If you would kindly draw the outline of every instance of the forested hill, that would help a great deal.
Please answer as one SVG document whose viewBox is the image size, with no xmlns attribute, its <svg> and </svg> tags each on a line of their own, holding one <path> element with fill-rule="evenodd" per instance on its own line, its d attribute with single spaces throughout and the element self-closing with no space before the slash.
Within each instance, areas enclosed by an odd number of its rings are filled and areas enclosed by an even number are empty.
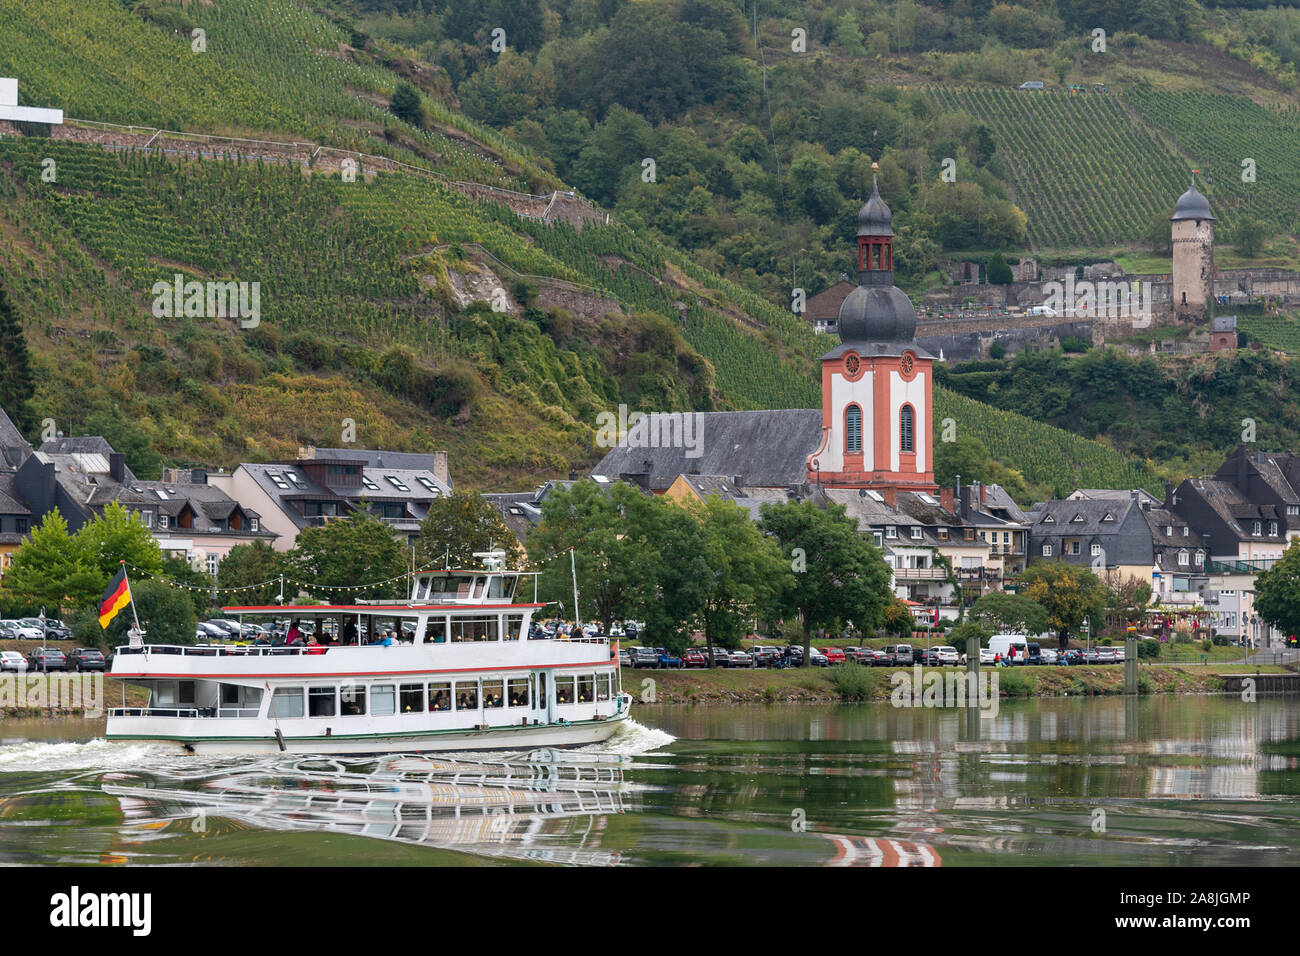
<svg viewBox="0 0 1300 956">
<path fill-rule="evenodd" d="M 813 407 L 819 400 L 814 364 L 822 345 L 788 309 L 791 281 L 812 291 L 843 269 L 874 160 L 894 210 L 900 281 L 922 282 L 948 248 L 1016 246 L 1036 227 L 1016 203 L 996 124 L 941 106 L 941 83 L 986 84 L 982 71 L 1031 61 L 1008 45 L 954 41 L 951 54 L 920 55 L 929 8 L 890 5 L 892 28 L 872 9 L 759 10 L 757 26 L 730 2 L 387 4 L 286 0 L 233 0 L 189 5 L 155 0 L 0 0 L 0 75 L 18 75 L 22 103 L 59 107 L 88 125 L 0 140 L 0 270 L 30 347 L 35 392 L 17 417 L 108 435 L 146 476 L 166 462 L 217 465 L 291 453 L 302 443 L 338 445 L 344 420 L 355 422 L 361 445 L 450 449 L 456 477 L 475 488 L 519 487 L 594 462 L 593 416 L 622 402 L 644 409 Z M 1030 426 L 979 403 L 941 391 L 937 408 L 1002 462 L 1002 475 L 1042 487 L 1156 484 L 1144 452 L 1119 453 L 1042 425 L 1032 453 L 1010 437 Z M 174 276 L 261 282 L 261 321 L 154 316 L 151 289 Z M 579 230 L 518 215 L 571 185 L 613 213 Z M 318 147 L 355 150 L 415 168 L 343 179 Z M 182 147 L 153 127 L 309 146 L 305 168 L 272 146 L 220 141 Z M 1168 41 L 1117 38 L 1122 61 L 1135 71 Z M 1240 67 L 1253 92 L 1281 98 L 1285 72 Z M 957 157 L 956 189 L 938 191 L 937 156 Z M 790 30 L 806 15 L 808 59 L 790 52 Z M 104 150 L 105 134 L 143 147 Z M 135 124 L 149 130 L 106 132 L 98 123 Z M 1051 62 L 1051 46 L 1033 52 L 1032 62 Z M 503 312 L 487 302 L 504 288 Z M 506 47 L 490 50 L 499 25 Z"/>
</svg>

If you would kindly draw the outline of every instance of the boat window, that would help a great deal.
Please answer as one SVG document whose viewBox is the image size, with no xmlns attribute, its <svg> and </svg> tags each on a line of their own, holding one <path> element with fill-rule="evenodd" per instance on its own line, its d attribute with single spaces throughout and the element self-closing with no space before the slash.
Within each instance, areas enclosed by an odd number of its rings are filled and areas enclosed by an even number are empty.
<svg viewBox="0 0 1300 956">
<path fill-rule="evenodd" d="M 423 713 L 425 708 L 424 684 L 401 684 L 400 689 L 400 709 L 402 713 Z"/>
<path fill-rule="evenodd" d="M 298 718 L 304 716 L 304 696 L 302 687 L 281 687 L 274 690 L 270 708 L 270 716 L 276 718 Z"/>
<path fill-rule="evenodd" d="M 513 707 L 520 706 L 527 706 L 529 698 L 528 688 L 530 683 L 527 678 L 510 678 L 508 682 L 508 698 L 509 706 Z"/>
<path fill-rule="evenodd" d="M 579 703 L 591 703 L 594 699 L 594 675 L 590 674 L 579 675 L 577 682 L 577 699 Z"/>
<path fill-rule="evenodd" d="M 371 714 L 375 716 L 385 716 L 394 714 L 396 710 L 396 690 L 395 685 L 373 685 L 370 689 L 371 700 L 370 709 Z"/>
<path fill-rule="evenodd" d="M 575 678 L 572 674 L 567 676 L 556 676 L 555 682 L 556 704 L 569 704 L 574 702 L 575 698 Z"/>
<path fill-rule="evenodd" d="M 520 640 L 522 636 L 524 615 L 520 614 L 508 614 L 503 616 L 504 627 L 502 634 L 502 639 L 506 641 L 511 641 Z"/>
<path fill-rule="evenodd" d="M 414 600 L 419 601 L 427 599 L 430 593 L 431 585 L 431 580 L 427 578 L 422 579 L 417 579 L 414 591 Z"/>
<path fill-rule="evenodd" d="M 159 681 L 153 687 L 150 699 L 150 707 L 176 707 L 176 681 Z"/>
<path fill-rule="evenodd" d="M 336 715 L 336 688 L 332 686 L 322 686 L 320 687 L 310 687 L 308 691 L 308 714 L 313 717 L 332 717 Z"/>
<path fill-rule="evenodd" d="M 506 590 L 506 579 L 502 576 L 497 575 L 489 578 L 487 597 L 492 600 L 503 600 L 507 597 Z"/>
<path fill-rule="evenodd" d="M 434 712 L 442 712 L 451 710 L 451 682 L 432 682 L 428 686 L 429 711 Z"/>
<path fill-rule="evenodd" d="M 455 695 L 456 707 L 458 711 L 478 709 L 478 681 L 467 682 L 457 681 L 455 685 Z"/>
<path fill-rule="evenodd" d="M 430 588 L 428 594 L 428 599 L 435 603 L 468 599 L 470 594 L 472 578 L 467 575 L 435 575 L 430 578 Z"/>
<path fill-rule="evenodd" d="M 473 589 L 471 593 L 471 599 L 481 599 L 484 593 L 485 581 L 484 577 L 475 577 L 474 582 Z"/>
<path fill-rule="evenodd" d="M 363 716 L 366 712 L 366 698 L 367 688 L 363 685 L 352 683 L 344 683 L 340 688 L 340 716 Z"/>
<path fill-rule="evenodd" d="M 536 706 L 540 708 L 546 708 L 548 699 L 547 690 L 547 676 L 543 673 L 536 674 L 537 686 L 537 701 Z"/>
<path fill-rule="evenodd" d="M 448 626 L 448 617 L 444 616 L 432 617 L 427 619 L 426 629 L 424 639 L 424 643 L 443 643 L 447 642 Z"/>
<path fill-rule="evenodd" d="M 612 674 L 603 673 L 596 675 L 596 699 L 599 701 L 607 701 L 611 699 Z"/>
<path fill-rule="evenodd" d="M 180 706 L 193 706 L 195 703 L 195 681 L 191 680 L 182 680 L 178 682 L 178 702 Z"/>
<path fill-rule="evenodd" d="M 498 708 L 505 706 L 504 689 L 504 681 L 500 679 L 482 681 L 482 691 L 484 706 L 491 708 Z"/>
<path fill-rule="evenodd" d="M 451 622 L 451 638 L 453 642 L 477 641 L 497 641 L 499 637 L 499 618 L 495 617 L 452 617 Z"/>
</svg>

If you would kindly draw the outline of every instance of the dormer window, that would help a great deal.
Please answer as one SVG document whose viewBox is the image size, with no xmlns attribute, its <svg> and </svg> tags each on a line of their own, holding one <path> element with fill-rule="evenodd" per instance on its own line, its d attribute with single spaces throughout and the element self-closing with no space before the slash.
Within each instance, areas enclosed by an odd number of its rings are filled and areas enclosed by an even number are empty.
<svg viewBox="0 0 1300 956">
<path fill-rule="evenodd" d="M 160 529 L 165 529 L 168 527 L 169 521 L 167 514 L 159 514 L 158 525 Z"/>
<path fill-rule="evenodd" d="M 1178 562 L 1179 566 L 1187 566 L 1189 563 L 1189 553 L 1183 549 L 1178 552 Z"/>
<path fill-rule="evenodd" d="M 259 525 L 259 518 L 250 518 L 250 530 L 253 532 L 257 532 L 260 530 Z"/>
<path fill-rule="evenodd" d="M 1092 557 L 1100 556 L 1102 553 L 1102 546 L 1098 543 L 1093 543 L 1091 546 L 1090 553 Z"/>
<path fill-rule="evenodd" d="M 1278 526 L 1276 521 L 1270 521 L 1268 527 L 1269 528 L 1268 532 L 1269 536 L 1277 536 L 1277 528 Z"/>
<path fill-rule="evenodd" d="M 886 537 L 889 539 L 893 539 L 897 538 L 897 528 L 894 526 L 888 526 L 886 529 Z"/>
<path fill-rule="evenodd" d="M 911 535 L 912 539 L 916 540 L 920 540 L 923 534 L 922 530 L 919 526 L 915 526 L 911 528 Z"/>
<path fill-rule="evenodd" d="M 1165 534 L 1168 538 L 1173 536 L 1173 530 L 1172 526 L 1165 526 Z"/>
<path fill-rule="evenodd" d="M 1080 513 L 1078 513 L 1071 519 L 1071 523 L 1082 523 L 1086 520 L 1084 516 Z"/>
<path fill-rule="evenodd" d="M 1055 523 L 1055 519 L 1051 514 L 1047 514 L 1043 519 L 1043 523 Z"/>
<path fill-rule="evenodd" d="M 1049 557 L 1049 558 L 1053 556 L 1053 550 L 1052 545 L 1048 544 L 1042 544 L 1042 556 L 1045 557 Z"/>
<path fill-rule="evenodd" d="M 1262 535 L 1262 522 L 1256 520 L 1253 524 L 1253 534 L 1257 536 Z"/>
<path fill-rule="evenodd" d="M 1198 568 L 1204 565 L 1205 558 L 1205 554 L 1201 551 L 1197 551 L 1195 555 L 1195 564 Z"/>
<path fill-rule="evenodd" d="M 1182 526 L 1182 537 L 1189 537 L 1189 530 L 1188 526 Z"/>
</svg>

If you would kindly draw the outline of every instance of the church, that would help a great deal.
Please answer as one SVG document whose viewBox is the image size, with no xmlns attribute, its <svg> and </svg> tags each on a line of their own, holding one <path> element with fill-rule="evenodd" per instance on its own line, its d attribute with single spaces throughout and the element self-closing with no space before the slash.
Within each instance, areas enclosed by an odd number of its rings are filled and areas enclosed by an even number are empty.
<svg viewBox="0 0 1300 956">
<path fill-rule="evenodd" d="M 948 557 L 966 592 L 1000 588 L 1003 576 L 1023 571 L 1027 546 L 1023 514 L 1003 488 L 973 484 L 940 489 L 934 479 L 933 364 L 936 357 L 915 342 L 917 315 L 907 295 L 894 284 L 892 215 L 873 176 L 872 193 L 859 212 L 856 238 L 858 283 L 841 304 L 837 326 L 840 343 L 821 357 L 822 408 L 704 413 L 695 414 L 695 443 L 663 448 L 642 439 L 652 431 L 651 415 L 638 421 L 590 473 L 595 480 L 628 480 L 651 492 L 681 499 L 719 494 L 747 509 L 756 520 L 763 502 L 806 499 L 842 505 L 884 552 L 896 578 L 896 593 L 924 604 L 942 605 L 953 594 L 946 570 L 934 563 L 934 549 Z"/>
</svg>

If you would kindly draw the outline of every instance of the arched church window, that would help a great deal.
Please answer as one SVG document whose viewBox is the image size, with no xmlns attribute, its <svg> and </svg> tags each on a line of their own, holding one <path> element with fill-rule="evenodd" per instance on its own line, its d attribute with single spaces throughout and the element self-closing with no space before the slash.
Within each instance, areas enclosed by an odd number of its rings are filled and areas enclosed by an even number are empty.
<svg viewBox="0 0 1300 956">
<path fill-rule="evenodd" d="M 862 412 L 858 405 L 850 405 L 846 411 L 845 452 L 850 453 L 860 453 L 862 449 Z"/>
<path fill-rule="evenodd" d="M 900 412 L 900 452 L 914 452 L 914 413 L 911 405 L 904 405 Z"/>
</svg>

